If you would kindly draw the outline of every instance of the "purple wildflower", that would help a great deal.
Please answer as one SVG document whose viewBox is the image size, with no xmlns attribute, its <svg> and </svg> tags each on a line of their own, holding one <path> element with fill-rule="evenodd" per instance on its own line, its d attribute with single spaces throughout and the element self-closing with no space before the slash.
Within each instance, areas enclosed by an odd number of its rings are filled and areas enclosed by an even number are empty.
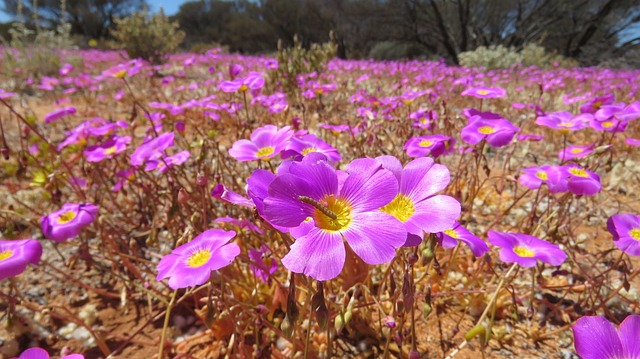
<svg viewBox="0 0 640 359">
<path fill-rule="evenodd" d="M 248 253 L 248 256 L 251 260 L 250 264 L 250 268 L 253 272 L 256 277 L 260 279 L 264 283 L 270 283 L 270 276 L 276 271 L 278 267 L 277 263 L 275 259 L 270 257 L 271 253 L 270 249 L 266 245 L 262 244 L 260 249 L 251 248 Z"/>
<path fill-rule="evenodd" d="M 506 263 L 516 263 L 523 267 L 533 267 L 538 260 L 554 266 L 557 266 L 563 263 L 568 256 L 561 250 L 559 246 L 530 235 L 518 233 L 506 233 L 491 231 L 488 232 L 488 239 L 490 243 L 501 248 L 500 255 L 500 259 Z"/>
<path fill-rule="evenodd" d="M 573 327 L 575 348 L 578 355 L 583 359 L 602 359 L 606 358 L 617 359 L 629 359 L 640 358 L 640 343 L 638 337 L 640 330 L 640 315 L 629 315 L 622 322 L 617 330 L 613 324 L 603 317 L 597 316 L 585 316 L 578 319 Z"/>
<path fill-rule="evenodd" d="M 399 192 L 391 201 L 379 210 L 389 214 L 405 225 L 407 233 L 407 245 L 417 245 L 422 241 L 423 233 L 436 233 L 451 228 L 460 214 L 461 209 L 460 204 L 457 200 L 449 196 L 436 194 L 446 188 L 450 181 L 450 173 L 446 166 L 434 163 L 433 159 L 426 157 L 417 158 L 410 162 L 403 168 L 399 160 L 392 156 L 383 156 L 375 159 L 383 164 L 383 167 L 394 174 L 399 184 Z"/>
<path fill-rule="evenodd" d="M 609 105 L 613 103 L 614 99 L 614 94 L 608 94 L 608 95 L 596 97 L 593 98 L 584 104 L 580 106 L 580 113 L 595 113 L 604 105 Z"/>
<path fill-rule="evenodd" d="M 242 139 L 235 142 L 229 152 L 232 157 L 241 162 L 255 160 L 268 160 L 280 154 L 285 149 L 293 134 L 293 132 L 288 125 L 280 129 L 273 125 L 267 125 L 254 130 L 251 135 L 250 140 Z"/>
<path fill-rule="evenodd" d="M 594 145 L 579 146 L 581 145 L 573 145 L 565 148 L 559 152 L 558 157 L 563 161 L 567 161 L 586 157 L 594 152 Z"/>
<path fill-rule="evenodd" d="M 41 218 L 41 225 L 44 236 L 57 242 L 61 242 L 74 237 L 78 235 L 82 229 L 92 223 L 96 218 L 98 211 L 98 207 L 89 203 L 78 204 L 72 203 L 65 203 L 61 209 Z"/>
<path fill-rule="evenodd" d="M 265 81 L 261 73 L 254 73 L 256 72 L 248 74 L 246 77 L 230 81 L 225 81 L 220 84 L 220 90 L 224 92 L 230 93 L 235 92 L 247 92 L 248 90 L 257 91 L 261 89 L 264 85 Z"/>
<path fill-rule="evenodd" d="M 211 271 L 217 270 L 230 264 L 240 252 L 239 246 L 234 243 L 227 243 L 237 234 L 233 231 L 226 231 L 219 229 L 210 229 L 200 234 L 191 241 L 176 248 L 172 252 L 161 259 L 158 265 L 158 274 L 156 278 L 158 281 L 169 278 L 168 286 L 173 289 L 177 289 L 195 286 L 203 284 L 210 278 Z"/>
<path fill-rule="evenodd" d="M 0 280 L 16 276 L 23 272 L 26 268 L 27 264 L 38 264 L 42 253 L 42 246 L 38 241 L 31 239 L 26 239 L 22 240 L 0 240 Z"/>
<path fill-rule="evenodd" d="M 394 175 L 373 159 L 360 159 L 352 162 L 346 167 L 347 176 L 340 175 L 321 154 L 310 153 L 300 162 L 293 162 L 269 184 L 269 195 L 263 202 L 265 216 L 269 221 L 277 225 L 291 228 L 291 233 L 296 239 L 289 252 L 282 260 L 283 266 L 296 273 L 303 273 L 317 280 L 329 280 L 339 275 L 344 265 L 346 254 L 343 239 L 345 239 L 353 251 L 367 264 L 382 264 L 392 260 L 398 247 L 403 245 L 407 237 L 407 232 L 403 225 L 394 217 L 378 209 L 392 201 L 398 192 L 398 183 Z M 340 187 L 338 178 L 345 179 Z"/>
<path fill-rule="evenodd" d="M 137 167 L 142 165 L 148 160 L 154 160 L 161 157 L 166 149 L 174 145 L 174 138 L 175 134 L 173 132 L 161 133 L 157 138 L 152 138 L 142 144 L 131 154 L 130 159 L 131 165 Z"/>
<path fill-rule="evenodd" d="M 565 167 L 567 178 L 569 191 L 577 195 L 587 195 L 589 196 L 594 195 L 600 191 L 602 187 L 600 181 L 600 177 L 595 173 L 584 169 L 576 164 Z"/>
<path fill-rule="evenodd" d="M 436 158 L 441 155 L 450 153 L 455 151 L 455 139 L 448 136 L 437 134 L 439 135 L 413 137 L 407 141 L 403 147 L 409 157 L 421 157 L 430 155 Z"/>
<path fill-rule="evenodd" d="M 628 254 L 634 256 L 640 256 L 640 216 L 632 214 L 617 214 L 610 217 L 607 222 L 608 231 L 612 234 L 614 243 L 619 249 Z"/>
<path fill-rule="evenodd" d="M 489 251 L 488 245 L 481 239 L 473 234 L 459 223 L 455 222 L 452 228 L 443 231 L 436 234 L 440 245 L 445 248 L 454 248 L 458 243 L 458 241 L 462 242 L 467 245 L 472 252 L 476 257 L 480 257 Z"/>
<path fill-rule="evenodd" d="M 187 149 L 176 154 L 171 156 L 167 156 L 160 159 L 154 160 L 150 160 L 146 162 L 145 171 L 157 170 L 161 173 L 166 173 L 169 168 L 178 165 L 182 164 L 187 161 L 190 156 L 190 153 Z"/>
<path fill-rule="evenodd" d="M 471 96 L 482 99 L 489 98 L 501 98 L 506 96 L 506 92 L 505 89 L 498 87 L 494 88 L 481 86 L 476 86 L 474 87 L 470 87 L 463 91 L 460 95 L 467 96 Z"/>
<path fill-rule="evenodd" d="M 298 161 L 304 156 L 312 152 L 317 152 L 326 156 L 329 161 L 333 162 L 337 162 L 341 160 L 341 156 L 337 149 L 334 148 L 313 134 L 308 134 L 301 137 L 293 137 L 282 154 L 283 158 L 295 157 Z"/>
<path fill-rule="evenodd" d="M 66 116 L 71 115 L 76 113 L 76 108 L 72 106 L 67 106 L 69 107 L 65 107 L 58 109 L 57 109 L 47 114 L 44 119 L 46 123 L 50 123 L 55 122 L 62 118 Z"/>
<path fill-rule="evenodd" d="M 522 169 L 523 173 L 519 178 L 520 184 L 532 190 L 540 188 L 542 184 L 546 184 L 549 188 L 549 192 L 553 193 L 566 192 L 568 189 L 568 183 L 566 180 L 563 172 L 558 171 L 558 166 L 542 165 L 544 166 L 534 166 Z"/>
<path fill-rule="evenodd" d="M 33 347 L 28 349 L 21 353 L 21 355 L 17 358 L 12 359 L 49 359 L 50 357 L 47 351 L 41 348 L 37 347 Z M 84 356 L 81 354 L 70 354 L 62 357 L 59 359 L 84 359 Z"/>
<path fill-rule="evenodd" d="M 464 142 L 474 145 L 479 143 L 486 138 L 487 143 L 495 147 L 501 147 L 509 144 L 512 140 L 515 134 L 520 129 L 505 119 L 500 119 L 490 120 L 481 118 L 477 116 L 473 116 L 469 121 L 468 125 L 461 130 L 461 137 Z"/>
<path fill-rule="evenodd" d="M 114 136 L 106 141 L 100 145 L 90 146 L 85 149 L 84 153 L 88 162 L 100 162 L 105 159 L 112 158 L 125 150 L 127 145 L 131 142 L 131 136 L 118 137 L 120 136 Z"/>
<path fill-rule="evenodd" d="M 559 112 L 549 113 L 544 116 L 541 116 L 536 119 L 536 124 L 554 129 L 562 130 L 566 132 L 580 130 L 589 126 L 589 124 L 593 118 L 593 115 L 589 114 L 582 114 L 575 116 L 568 112 L 563 111 Z"/>
</svg>

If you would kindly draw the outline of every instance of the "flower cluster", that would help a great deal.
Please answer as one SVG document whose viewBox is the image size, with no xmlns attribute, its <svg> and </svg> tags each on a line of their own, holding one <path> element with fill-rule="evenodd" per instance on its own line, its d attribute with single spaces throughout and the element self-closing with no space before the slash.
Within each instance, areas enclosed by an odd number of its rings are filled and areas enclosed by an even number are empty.
<svg viewBox="0 0 640 359">
<path fill-rule="evenodd" d="M 296 240 L 282 260 L 283 265 L 293 272 L 305 274 L 322 281 L 334 278 L 342 271 L 346 255 L 344 239 L 352 251 L 369 264 L 380 264 L 389 262 L 395 255 L 396 249 L 403 245 L 415 245 L 421 241 L 423 232 L 435 233 L 451 228 L 460 213 L 460 204 L 452 197 L 436 194 L 449 184 L 449 173 L 445 166 L 434 164 L 430 158 L 420 158 L 408 163 L 404 169 L 396 157 L 365 158 L 354 160 L 342 171 L 335 169 L 323 154 L 311 152 L 300 161 L 284 161 L 275 176 L 263 170 L 256 171 L 248 183 L 248 191 L 265 219 L 279 228 L 289 232 Z"/>
<path fill-rule="evenodd" d="M 600 178 L 596 173 L 587 170 L 575 164 L 564 166 L 554 166 L 548 165 L 527 167 L 523 169 L 523 173 L 519 179 L 520 183 L 530 189 L 536 189 L 540 188 L 542 184 L 546 184 L 550 193 L 559 193 L 569 191 L 577 195 L 586 195 L 591 196 L 597 194 L 603 188 L 600 182 Z"/>
</svg>

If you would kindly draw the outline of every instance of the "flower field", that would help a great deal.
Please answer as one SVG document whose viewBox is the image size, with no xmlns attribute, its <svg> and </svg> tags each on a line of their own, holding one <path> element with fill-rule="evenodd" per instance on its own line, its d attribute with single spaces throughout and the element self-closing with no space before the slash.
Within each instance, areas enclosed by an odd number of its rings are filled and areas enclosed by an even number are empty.
<svg viewBox="0 0 640 359">
<path fill-rule="evenodd" d="M 332 60 L 313 73 L 292 73 L 291 64 L 268 57 L 244 57 L 211 50 L 203 54 L 173 54 L 165 65 L 152 65 L 140 60 L 123 60 L 122 52 L 72 51 L 56 76 L 0 76 L 1 183 L 0 224 L 0 358 L 327 358 L 331 357 L 488 358 L 634 358 L 640 355 L 640 260 L 640 150 L 640 71 L 522 67 L 489 71 L 448 66 L 441 62 L 385 62 Z"/>
</svg>

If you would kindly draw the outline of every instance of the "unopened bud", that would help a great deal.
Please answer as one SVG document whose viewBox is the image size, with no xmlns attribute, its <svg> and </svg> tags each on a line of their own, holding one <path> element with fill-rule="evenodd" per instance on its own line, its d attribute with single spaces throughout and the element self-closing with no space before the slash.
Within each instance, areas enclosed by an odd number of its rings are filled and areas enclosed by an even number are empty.
<svg viewBox="0 0 640 359">
<path fill-rule="evenodd" d="M 421 358 L 421 354 L 416 350 L 411 350 L 409 353 L 408 358 L 411 359 L 419 359 Z"/>
<path fill-rule="evenodd" d="M 411 252 L 407 257 L 408 264 L 412 266 L 413 265 L 417 262 L 418 258 L 418 257 L 415 253 Z"/>
<path fill-rule="evenodd" d="M 206 187 L 208 182 L 206 175 L 202 173 L 198 173 L 196 179 L 196 185 L 200 187 Z"/>
<path fill-rule="evenodd" d="M 294 331 L 294 327 L 289 318 L 286 314 L 285 317 L 282 322 L 280 328 L 285 336 L 285 337 L 290 338 L 292 337 Z"/>
<path fill-rule="evenodd" d="M 183 206 L 187 203 L 190 197 L 189 193 L 187 192 L 185 188 L 181 187 L 178 193 L 178 197 L 177 199 L 179 204 Z"/>
<path fill-rule="evenodd" d="M 387 315 L 385 319 L 385 324 L 388 328 L 392 329 L 396 327 L 397 323 L 396 324 L 395 318 L 389 315 Z"/>
</svg>

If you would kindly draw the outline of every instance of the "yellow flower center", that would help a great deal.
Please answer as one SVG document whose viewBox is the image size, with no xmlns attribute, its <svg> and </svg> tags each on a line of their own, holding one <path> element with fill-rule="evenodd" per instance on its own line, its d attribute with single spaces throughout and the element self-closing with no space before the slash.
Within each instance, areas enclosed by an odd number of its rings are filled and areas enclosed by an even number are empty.
<svg viewBox="0 0 640 359">
<path fill-rule="evenodd" d="M 513 249 L 513 250 L 517 255 L 521 257 L 525 257 L 529 258 L 534 256 L 535 254 L 535 252 L 528 248 L 521 246 L 515 246 Z"/>
<path fill-rule="evenodd" d="M 580 148 L 574 148 L 569 151 L 574 154 L 582 153 L 584 150 Z"/>
<path fill-rule="evenodd" d="M 548 180 L 548 176 L 547 172 L 543 171 L 539 171 L 536 173 L 536 177 L 544 181 L 546 181 Z"/>
<path fill-rule="evenodd" d="M 614 126 L 614 123 L 610 121 L 606 121 L 602 123 L 602 127 L 605 128 L 610 128 Z"/>
<path fill-rule="evenodd" d="M 112 146 L 104 150 L 104 154 L 107 155 L 114 155 L 117 150 L 116 146 Z"/>
<path fill-rule="evenodd" d="M 322 229 L 329 231 L 338 231 L 347 229 L 352 219 L 351 215 L 352 209 L 349 203 L 343 198 L 337 198 L 332 195 L 328 195 L 321 200 L 314 204 L 315 209 L 313 217 L 317 226 Z"/>
<path fill-rule="evenodd" d="M 319 95 L 322 94 L 323 94 L 323 89 L 321 88 L 319 88 L 315 90 L 315 93 Z"/>
<path fill-rule="evenodd" d="M 1 262 L 13 256 L 13 251 L 9 250 L 5 250 L 1 252 L 0 253 L 0 262 Z"/>
<path fill-rule="evenodd" d="M 558 124 L 558 127 L 562 127 L 569 128 L 574 127 L 574 123 L 568 122 L 565 122 Z"/>
<path fill-rule="evenodd" d="M 381 211 L 389 214 L 393 216 L 403 223 L 412 217 L 415 211 L 415 207 L 412 199 L 405 195 L 400 193 L 389 203 L 380 209 Z"/>
<path fill-rule="evenodd" d="M 75 211 L 69 211 L 62 213 L 57 220 L 58 224 L 65 224 L 71 221 L 77 216 L 77 212 Z"/>
<path fill-rule="evenodd" d="M 272 155 L 274 152 L 274 147 L 270 146 L 269 146 L 261 148 L 257 151 L 256 156 L 259 158 L 263 158 Z"/>
<path fill-rule="evenodd" d="M 487 135 L 495 133 L 496 131 L 495 129 L 489 126 L 483 126 L 478 129 L 478 131 L 482 134 L 483 134 Z"/>
<path fill-rule="evenodd" d="M 117 78 L 122 79 L 126 76 L 127 72 L 126 70 L 122 70 L 113 74 L 113 77 Z"/>
<path fill-rule="evenodd" d="M 444 231 L 444 233 L 450 237 L 454 238 L 455 239 L 459 239 L 460 236 L 458 232 L 454 229 L 449 229 Z"/>
<path fill-rule="evenodd" d="M 634 228 L 629 231 L 629 235 L 635 240 L 636 240 L 640 241 L 640 228 Z"/>
<path fill-rule="evenodd" d="M 200 267 L 208 262 L 212 255 L 210 251 L 205 249 L 201 249 L 197 251 L 190 255 L 187 261 L 187 265 L 192 268 L 196 268 Z"/>
<path fill-rule="evenodd" d="M 244 84 L 242 84 L 238 90 L 240 92 L 246 92 L 248 90 L 248 86 Z"/>
<path fill-rule="evenodd" d="M 583 169 L 573 167 L 569 169 L 569 172 L 575 176 L 579 177 L 588 178 L 589 176 L 585 170 Z"/>
<path fill-rule="evenodd" d="M 422 140 L 419 142 L 419 146 L 422 147 L 429 147 L 433 145 L 433 141 L 429 140 Z"/>
<path fill-rule="evenodd" d="M 404 104 L 407 105 L 407 106 L 412 104 L 413 100 L 403 100 Z"/>
<path fill-rule="evenodd" d="M 489 91 L 485 90 L 478 90 L 477 93 L 481 95 L 485 95 L 489 94 Z"/>
<path fill-rule="evenodd" d="M 317 150 L 313 147 L 309 147 L 304 149 L 303 148 L 302 154 L 305 155 L 306 155 L 313 152 L 317 152 Z"/>
<path fill-rule="evenodd" d="M 598 101 L 597 101 L 593 103 L 592 106 L 594 109 L 598 109 L 602 106 L 602 102 Z"/>
</svg>

